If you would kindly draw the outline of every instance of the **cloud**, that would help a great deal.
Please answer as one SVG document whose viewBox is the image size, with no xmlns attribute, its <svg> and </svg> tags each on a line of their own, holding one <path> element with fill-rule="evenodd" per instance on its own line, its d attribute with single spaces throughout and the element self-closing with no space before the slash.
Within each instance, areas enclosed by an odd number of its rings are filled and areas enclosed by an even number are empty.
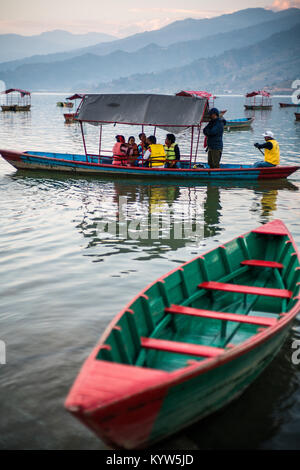
<svg viewBox="0 0 300 470">
<path fill-rule="evenodd" d="M 290 8 L 300 8 L 300 0 L 274 0 L 270 8 L 274 10 L 284 10 Z"/>
</svg>

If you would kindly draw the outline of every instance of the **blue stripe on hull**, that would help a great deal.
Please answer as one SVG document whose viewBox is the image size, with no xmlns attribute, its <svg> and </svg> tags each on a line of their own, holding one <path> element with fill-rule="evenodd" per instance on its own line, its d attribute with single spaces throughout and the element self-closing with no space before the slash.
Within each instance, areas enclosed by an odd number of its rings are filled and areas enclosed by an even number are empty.
<svg viewBox="0 0 300 470">
<path fill-rule="evenodd" d="M 37 166 L 42 170 L 61 171 L 72 171 L 79 173 L 87 173 L 103 175 L 138 176 L 137 177 L 167 178 L 200 179 L 205 179 L 222 180 L 226 179 L 249 180 L 257 180 L 261 170 L 247 172 L 246 168 L 240 171 L 217 171 L 211 171 L 203 169 L 199 171 L 187 171 L 183 169 L 179 171 L 169 170 L 159 171 L 157 170 L 125 167 L 112 166 L 114 165 L 101 166 L 83 161 L 84 156 L 76 155 L 56 154 L 65 161 L 62 161 L 57 158 L 46 157 L 40 158 L 38 154 L 33 156 L 22 154 L 21 158 L 30 170 L 30 165 Z M 232 165 L 233 168 L 239 167 L 239 165 Z M 42 154 L 46 156 L 48 154 Z M 32 169 L 38 169 L 36 167 Z"/>
</svg>

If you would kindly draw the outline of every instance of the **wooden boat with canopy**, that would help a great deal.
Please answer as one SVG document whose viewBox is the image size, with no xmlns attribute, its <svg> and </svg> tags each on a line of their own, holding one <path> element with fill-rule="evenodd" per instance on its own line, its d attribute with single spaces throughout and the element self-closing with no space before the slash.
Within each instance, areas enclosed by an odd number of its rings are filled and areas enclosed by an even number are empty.
<svg viewBox="0 0 300 470">
<path fill-rule="evenodd" d="M 11 111 L 15 112 L 20 111 L 30 111 L 31 107 L 31 92 L 19 89 L 15 89 L 11 88 L 4 91 L 0 93 L 1 94 L 6 96 L 6 104 L 1 105 L 2 111 L 6 112 L 7 111 Z"/>
<path fill-rule="evenodd" d="M 208 92 L 204 91 L 183 90 L 175 94 L 177 96 L 194 97 L 203 99 L 203 98 L 207 100 L 207 104 L 203 118 L 203 122 L 208 122 L 209 120 L 209 109 L 214 107 L 214 101 L 217 97 Z M 220 117 L 223 117 L 227 110 L 221 110 L 220 113 Z"/>
<path fill-rule="evenodd" d="M 199 161 L 198 156 L 200 145 L 200 136 L 203 117 L 207 104 L 207 99 L 190 97 L 148 94 L 86 94 L 83 98 L 77 111 L 77 120 L 80 124 L 83 142 L 84 154 L 78 154 L 56 153 L 30 150 L 25 152 L 6 150 L 0 150 L 2 157 L 17 169 L 74 172 L 82 174 L 101 175 L 108 175 L 114 178 L 126 177 L 151 178 L 158 179 L 169 178 L 199 180 L 252 180 L 285 178 L 299 169 L 299 166 L 291 166 L 281 165 L 274 167 L 257 168 L 247 164 L 230 164 L 222 163 L 219 168 L 211 169 L 207 163 Z M 117 125 L 141 126 L 142 132 L 145 126 L 152 126 L 154 135 L 157 128 L 177 134 L 190 133 L 190 149 L 189 154 L 182 154 L 180 161 L 181 168 L 169 168 L 137 166 L 132 166 L 126 158 L 121 158 L 121 165 L 114 165 L 112 151 L 102 150 L 102 130 L 108 124 Z M 99 131 L 99 138 L 98 155 L 88 151 L 88 144 L 84 130 L 84 123 L 98 127 Z"/>
<path fill-rule="evenodd" d="M 246 97 L 246 103 L 244 106 L 246 111 L 247 110 L 271 110 L 272 108 L 271 95 L 269 92 L 262 90 L 258 90 L 260 91 L 254 91 L 249 93 L 245 95 Z"/>
<path fill-rule="evenodd" d="M 279 220 L 274 220 L 187 262 L 152 283 L 136 296 L 113 320 L 103 334 L 99 342 L 83 366 L 66 400 L 65 407 L 109 446 L 130 449 L 148 446 L 176 432 L 223 407 L 241 395 L 246 388 L 261 374 L 279 352 L 286 338 L 293 321 L 300 310 L 300 265 L 299 252 L 286 226 Z"/>
<path fill-rule="evenodd" d="M 76 120 L 78 115 L 77 112 L 77 100 L 82 100 L 82 99 L 84 95 L 76 93 L 71 96 L 67 98 L 67 100 L 76 102 L 75 103 L 75 107 L 76 109 L 75 113 L 64 113 L 64 118 L 66 123 L 74 123 Z"/>
</svg>

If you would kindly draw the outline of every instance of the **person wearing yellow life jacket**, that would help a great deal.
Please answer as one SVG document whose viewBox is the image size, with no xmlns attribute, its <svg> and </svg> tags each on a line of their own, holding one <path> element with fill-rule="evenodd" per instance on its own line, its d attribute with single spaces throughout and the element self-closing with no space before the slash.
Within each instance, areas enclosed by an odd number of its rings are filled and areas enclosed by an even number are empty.
<svg viewBox="0 0 300 470">
<path fill-rule="evenodd" d="M 144 159 L 146 160 L 144 164 L 144 166 L 151 167 L 155 168 L 164 167 L 164 166 L 166 159 L 166 155 L 163 144 L 157 144 L 156 138 L 153 134 L 147 138 L 147 141 L 148 147 L 144 155 Z"/>
<path fill-rule="evenodd" d="M 166 136 L 165 145 L 164 147 L 166 155 L 166 159 L 165 168 L 180 168 L 180 151 L 178 145 L 174 143 L 176 139 L 174 134 L 167 134 Z"/>
<path fill-rule="evenodd" d="M 262 135 L 265 139 L 265 143 L 261 144 L 255 142 L 254 146 L 259 149 L 264 149 L 265 160 L 254 163 L 254 167 L 272 167 L 276 166 L 280 164 L 280 150 L 278 142 L 275 140 L 273 132 L 267 131 Z"/>
</svg>

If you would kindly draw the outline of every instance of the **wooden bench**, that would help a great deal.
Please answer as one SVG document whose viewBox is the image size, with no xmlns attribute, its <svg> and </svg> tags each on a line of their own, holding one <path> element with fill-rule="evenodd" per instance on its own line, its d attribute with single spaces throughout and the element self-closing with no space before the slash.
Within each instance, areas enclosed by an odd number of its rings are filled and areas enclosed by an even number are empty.
<svg viewBox="0 0 300 470">
<path fill-rule="evenodd" d="M 187 355 L 207 357 L 215 357 L 223 353 L 225 350 L 221 348 L 200 345 L 188 343 L 165 340 L 153 338 L 141 337 L 141 345 L 143 348 L 169 352 Z"/>
<path fill-rule="evenodd" d="M 245 260 L 241 262 L 241 265 L 251 266 L 255 267 L 259 267 L 283 269 L 284 267 L 285 266 L 281 263 L 276 262 L 272 261 L 269 261 L 252 259 L 250 260 Z"/>
<path fill-rule="evenodd" d="M 196 317 L 207 318 L 229 321 L 251 324 L 262 326 L 272 326 L 277 323 L 277 319 L 269 317 L 261 317 L 239 314 L 223 312 L 219 312 L 188 307 L 177 305 L 172 305 L 168 308 L 164 308 L 166 313 L 188 315 Z"/>
<path fill-rule="evenodd" d="M 197 286 L 199 287 L 197 288 L 219 291 L 235 293 L 248 294 L 273 297 L 286 299 L 290 299 L 293 295 L 291 291 L 284 289 L 270 288 L 251 286 L 242 285 L 225 283 L 210 281 L 206 282 L 203 282 Z"/>
</svg>

